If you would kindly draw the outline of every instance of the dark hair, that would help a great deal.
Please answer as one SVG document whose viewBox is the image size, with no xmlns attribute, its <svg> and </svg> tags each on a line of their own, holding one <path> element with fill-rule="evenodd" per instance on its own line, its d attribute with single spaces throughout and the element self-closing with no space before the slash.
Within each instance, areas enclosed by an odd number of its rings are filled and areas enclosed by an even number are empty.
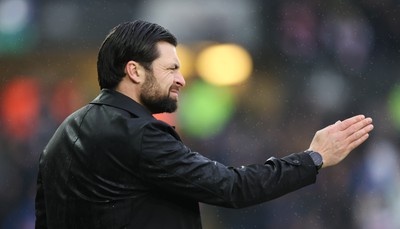
<svg viewBox="0 0 400 229">
<path fill-rule="evenodd" d="M 147 70 L 151 70 L 151 64 L 159 55 L 156 45 L 157 42 L 161 41 L 165 41 L 175 46 L 177 45 L 177 41 L 174 35 L 160 25 L 144 21 L 138 20 L 136 21 L 123 23 L 113 28 L 103 42 L 98 53 L 97 68 L 99 85 L 101 89 L 106 88 L 112 89 L 116 87 L 125 74 L 124 69 L 128 61 L 133 60 L 144 66 Z"/>
</svg>

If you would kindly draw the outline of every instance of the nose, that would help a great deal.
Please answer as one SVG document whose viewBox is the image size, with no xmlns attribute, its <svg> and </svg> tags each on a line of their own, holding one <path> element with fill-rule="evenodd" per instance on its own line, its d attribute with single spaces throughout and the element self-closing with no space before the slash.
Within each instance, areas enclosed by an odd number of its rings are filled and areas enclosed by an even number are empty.
<svg viewBox="0 0 400 229">
<path fill-rule="evenodd" d="M 184 87 L 186 83 L 184 78 L 182 74 L 179 72 L 178 72 L 175 78 L 175 79 L 176 85 L 177 83 L 180 87 Z"/>
</svg>

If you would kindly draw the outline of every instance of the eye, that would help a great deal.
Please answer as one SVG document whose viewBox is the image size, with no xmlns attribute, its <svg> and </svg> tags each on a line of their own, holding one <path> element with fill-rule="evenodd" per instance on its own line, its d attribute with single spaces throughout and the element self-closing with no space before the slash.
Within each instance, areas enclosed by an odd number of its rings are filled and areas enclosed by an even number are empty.
<svg viewBox="0 0 400 229">
<path fill-rule="evenodd" d="M 174 71 L 179 69 L 179 66 L 177 65 L 175 65 L 171 67 L 168 69 Z"/>
</svg>

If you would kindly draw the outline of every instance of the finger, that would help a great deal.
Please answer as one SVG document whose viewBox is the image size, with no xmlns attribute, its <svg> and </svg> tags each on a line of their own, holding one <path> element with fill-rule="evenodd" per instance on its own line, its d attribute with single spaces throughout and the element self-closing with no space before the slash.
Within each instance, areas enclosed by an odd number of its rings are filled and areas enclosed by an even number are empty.
<svg viewBox="0 0 400 229">
<path fill-rule="evenodd" d="M 364 142 L 369 138 L 369 134 L 367 133 L 358 138 L 354 141 L 349 144 L 349 147 L 350 151 L 351 151 L 356 148 Z"/>
<path fill-rule="evenodd" d="M 347 137 L 350 136 L 351 136 L 355 133 L 356 133 L 364 128 L 369 125 L 372 124 L 372 119 L 368 117 L 350 126 L 345 130 L 343 131 L 345 132 Z"/>
<path fill-rule="evenodd" d="M 356 115 L 358 116 L 354 116 L 343 121 L 339 121 L 334 124 L 338 125 L 339 130 L 344 130 L 348 128 L 350 126 L 366 118 L 365 117 L 364 115 Z"/>
<path fill-rule="evenodd" d="M 355 132 L 351 135 L 348 138 L 348 139 L 351 143 L 355 141 L 356 141 L 361 138 L 365 135 L 369 133 L 369 132 L 373 130 L 374 126 L 371 124 L 367 124 L 369 125 L 365 126 L 361 129 Z"/>
</svg>

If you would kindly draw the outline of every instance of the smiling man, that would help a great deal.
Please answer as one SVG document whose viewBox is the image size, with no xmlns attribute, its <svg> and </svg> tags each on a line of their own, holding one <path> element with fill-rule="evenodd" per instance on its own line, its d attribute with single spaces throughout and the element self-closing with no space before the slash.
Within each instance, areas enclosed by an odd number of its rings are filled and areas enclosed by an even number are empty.
<svg viewBox="0 0 400 229">
<path fill-rule="evenodd" d="M 185 86 L 185 81 L 179 70 L 180 64 L 176 51 L 177 40 L 173 35 L 161 26 L 143 21 L 135 21 L 121 24 L 111 30 L 100 48 L 98 58 L 98 78 L 101 92 L 92 102 L 70 115 L 60 126 L 45 148 L 40 158 L 36 202 L 36 228 L 72 229 L 77 228 L 168 228 L 179 229 L 202 228 L 199 207 L 200 202 L 218 206 L 241 208 L 265 202 L 315 182 L 319 169 L 337 164 L 342 160 L 355 148 L 365 141 L 373 127 L 371 118 L 360 115 L 338 122 L 318 131 L 315 135 L 308 150 L 295 153 L 282 158 L 271 157 L 265 161 L 256 164 L 234 168 L 211 160 L 189 149 L 181 140 L 174 128 L 163 122 L 155 119 L 152 114 L 164 112 L 172 112 L 176 110 L 181 88 Z"/>
</svg>

